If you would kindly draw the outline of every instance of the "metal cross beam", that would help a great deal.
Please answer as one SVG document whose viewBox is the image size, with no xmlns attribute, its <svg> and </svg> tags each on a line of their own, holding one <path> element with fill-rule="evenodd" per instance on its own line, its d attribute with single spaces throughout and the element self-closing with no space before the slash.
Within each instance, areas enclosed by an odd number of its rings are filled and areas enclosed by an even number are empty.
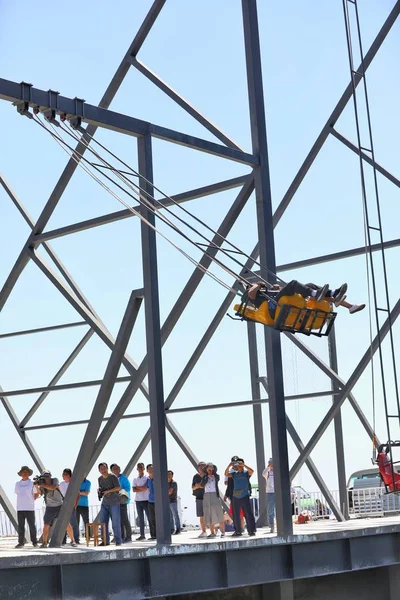
<svg viewBox="0 0 400 600">
<path fill-rule="evenodd" d="M 282 273 L 280 272 L 295 270 L 306 267 L 347 258 L 363 255 L 365 255 L 366 251 L 373 252 L 381 251 L 381 246 L 377 244 L 374 244 L 370 246 L 364 246 L 329 254 L 284 264 L 277 266 L 277 272 Z M 384 250 L 400 246 L 400 238 L 384 242 L 383 246 Z"/>
<path fill-rule="evenodd" d="M 35 450 L 33 445 L 24 431 L 20 427 L 20 422 L 7 397 L 3 394 L 3 390 L 0 385 L 0 400 L 11 421 L 21 440 L 36 466 L 39 470 L 43 470 L 45 468 L 43 463 Z"/>
<path fill-rule="evenodd" d="M 362 151 L 355 145 L 333 127 L 332 127 L 330 132 L 334 137 L 340 141 L 357 155 L 362 157 L 362 159 L 370 165 L 375 167 L 376 170 L 395 185 L 400 188 L 400 180 L 393 175 L 382 166 L 371 158 L 372 157 Z"/>
<path fill-rule="evenodd" d="M 25 210 L 21 211 L 25 219 L 32 228 L 32 232 L 11 271 L 3 288 L 0 292 L 0 311 L 3 308 L 16 282 L 23 271 L 29 260 L 26 250 L 32 243 L 32 238 L 36 235 L 42 233 L 70 181 L 78 166 L 79 156 L 84 154 L 87 148 L 86 144 L 79 142 L 75 149 L 78 162 L 71 158 L 68 162 L 35 225 L 28 216 Z M 110 105 L 129 71 L 130 66 L 129 57 L 137 55 L 160 12 L 166 0 L 155 0 L 128 50 L 111 80 L 99 104 L 100 108 L 107 109 Z M 90 143 L 91 136 L 96 133 L 97 127 L 93 125 L 89 125 L 86 131 L 85 142 Z M 68 275 L 56 257 L 52 256 L 63 275 Z M 16 203 L 15 194 L 11 193 L 6 189 L 14 203 Z M 86 300 L 77 294 L 81 301 Z M 4 184 L 0 176 L 0 183 Z M 53 252 L 47 248 L 48 253 Z M 73 286 L 74 292 L 78 291 Z"/>
<path fill-rule="evenodd" d="M 64 329 L 81 326 L 88 324 L 84 321 L 78 321 L 80 322 L 67 323 L 58 325 L 48 326 L 27 330 L 16 331 L 0 334 L 0 339 L 34 334 L 39 333 Z"/>
<path fill-rule="evenodd" d="M 342 390 L 339 396 L 335 397 L 335 402 L 323 419 L 306 445 L 303 451 L 294 464 L 290 472 L 292 478 L 294 478 L 304 462 L 316 445 L 337 413 L 344 401 L 355 385 L 368 365 L 378 348 L 380 342 L 382 342 L 390 330 L 392 323 L 393 325 L 400 313 L 400 298 L 372 342 L 371 347 L 367 349 L 363 356 Z"/>
<path fill-rule="evenodd" d="M 42 90 L 27 84 L 15 82 L 0 78 L 0 99 L 13 103 L 20 103 L 25 101 L 27 96 L 29 106 L 34 108 L 38 107 L 43 110 L 52 110 L 61 115 L 68 115 L 68 118 L 78 118 L 96 128 L 101 127 L 113 131 L 140 138 L 148 135 L 163 140 L 244 164 L 254 166 L 258 164 L 258 160 L 256 156 L 231 147 L 224 146 L 213 142 L 164 127 L 139 119 L 86 103 L 82 100 L 61 96 L 55 92 Z M 85 144 L 80 143 L 82 150 Z M 84 137 L 88 140 L 88 132 Z"/>
<path fill-rule="evenodd" d="M 339 101 L 327 120 L 316 140 L 296 175 L 284 196 L 275 213 L 276 219 L 278 223 L 308 172 L 322 147 L 331 133 L 332 128 L 338 120 L 347 105 L 353 94 L 353 86 L 351 81 L 346 88 Z M 400 0 L 398 0 L 377 35 L 366 54 L 363 62 L 364 72 L 366 72 L 398 17 L 400 13 Z M 362 79 L 360 66 L 353 77 L 356 88 Z"/>
<path fill-rule="evenodd" d="M 319 472 L 315 464 L 309 456 L 306 462 L 306 464 L 317 485 L 321 491 L 338 521 L 345 521 L 345 517 L 338 506 L 333 497 L 321 474 Z M 288 432 L 299 452 L 303 452 L 304 445 L 296 429 L 286 413 L 286 426 Z M 263 376 L 259 379 L 265 390 L 268 394 L 268 382 L 266 377 Z"/>
<path fill-rule="evenodd" d="M 295 345 L 320 369 L 326 374 L 339 389 L 339 394 L 334 393 L 333 396 L 340 395 L 347 384 L 344 380 L 342 380 L 334 370 L 330 366 L 326 364 L 307 346 L 294 335 L 290 334 L 285 334 L 291 341 Z M 351 392 L 348 395 L 349 401 L 354 411 L 358 417 L 366 432 L 369 438 L 373 439 L 376 435 L 373 429 L 364 413 Z"/>
<path fill-rule="evenodd" d="M 87 343 L 91 338 L 94 332 L 93 330 L 89 330 L 80 341 L 51 380 L 48 386 L 50 388 L 55 385 L 62 377 Z M 43 391 L 31 408 L 19 424 L 19 428 L 23 429 L 39 408 L 47 397 L 51 390 L 48 389 Z"/>
<path fill-rule="evenodd" d="M 114 338 L 99 319 L 95 317 L 87 308 L 66 286 L 60 278 L 35 251 L 28 249 L 27 252 L 30 257 L 40 269 L 60 292 L 64 297 L 86 321 L 111 350 L 115 343 Z M 137 372 L 137 366 L 131 358 L 126 354 L 123 360 L 123 364 L 128 371 L 133 375 Z M 147 388 L 142 382 L 140 388 L 144 394 L 147 395 Z"/>
<path fill-rule="evenodd" d="M 134 290 L 131 295 L 111 354 L 97 398 L 94 405 L 89 423 L 86 429 L 73 472 L 74 476 L 69 484 L 60 513 L 57 519 L 51 539 L 50 546 L 55 547 L 61 545 L 81 484 L 87 473 L 88 463 L 91 457 L 92 449 L 99 432 L 115 383 L 119 371 L 143 300 L 143 291 Z"/>
<path fill-rule="evenodd" d="M 0 484 L 0 505 L 5 512 L 8 518 L 14 527 L 16 532 L 18 530 L 18 522 L 17 513 L 14 507 L 8 497 L 2 486 Z"/>
<path fill-rule="evenodd" d="M 54 239 L 96 227 L 128 218 L 137 216 L 130 210 L 124 209 L 118 211 L 97 217 L 73 224 L 53 230 L 48 231 L 36 236 L 35 237 L 35 243 Z M 175 202 L 179 204 L 199 198 L 203 198 L 209 195 L 244 186 L 249 176 L 245 175 L 202 187 L 172 196 L 171 199 L 162 197 L 159 201 L 163 207 L 171 207 Z M 137 205 L 132 208 L 136 211 L 141 210 L 141 205 Z M 160 210 L 157 206 L 155 210 Z"/>
<path fill-rule="evenodd" d="M 199 411 L 206 411 L 220 409 L 233 408 L 243 406 L 252 406 L 269 402 L 268 398 L 256 399 L 219 403 L 206 405 L 194 406 L 166 409 L 165 411 L 167 415 L 178 413 L 194 412 Z M 71 421 L 50 423 L 25 427 L 21 428 L 25 431 L 37 430 L 50 428 L 71 426 L 89 424 L 89 419 Z M 327 391 L 322 391 L 291 395 L 285 396 L 285 401 L 299 400 L 332 396 L 332 390 Z M 123 420 L 150 417 L 150 412 L 139 412 L 141 413 L 125 414 L 120 418 Z M 102 422 L 107 422 L 110 417 L 104 417 Z M 101 386 L 102 380 L 97 380 L 96 384 Z M 117 378 L 116 383 L 121 382 L 122 378 Z M 123 381 L 131 381 L 129 377 Z"/>
<path fill-rule="evenodd" d="M 145 65 L 135 57 L 132 57 L 131 64 L 140 72 L 167 95 L 218 139 L 227 146 L 239 150 L 243 151 L 237 144 L 212 123 L 193 106 L 188 102 Z"/>
<path fill-rule="evenodd" d="M 253 176 L 249 176 L 246 184 L 241 190 L 220 226 L 210 245 L 199 262 L 203 268 L 208 269 L 212 261 L 211 257 L 216 255 L 224 237 L 226 237 L 237 219 L 254 189 Z M 145 357 L 139 367 L 136 375 L 128 386 L 114 410 L 107 424 L 102 431 L 95 445 L 93 456 L 93 462 L 99 456 L 138 389 L 140 383 L 147 374 L 147 357 Z M 205 275 L 203 271 L 196 268 L 186 284 L 161 329 L 161 343 L 164 344 L 173 330 L 187 304 Z M 165 402 L 167 408 L 172 391 Z M 148 442 L 150 440 L 150 430 L 146 433 Z"/>
</svg>

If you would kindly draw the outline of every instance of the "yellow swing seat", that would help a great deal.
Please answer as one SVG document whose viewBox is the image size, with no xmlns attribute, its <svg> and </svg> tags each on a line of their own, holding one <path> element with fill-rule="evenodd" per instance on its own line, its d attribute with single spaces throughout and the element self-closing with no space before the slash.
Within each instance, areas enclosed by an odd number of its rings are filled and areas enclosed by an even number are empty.
<svg viewBox="0 0 400 600">
<path fill-rule="evenodd" d="M 335 319 L 336 315 L 332 309 L 332 304 L 324 300 L 318 302 L 313 299 L 305 299 L 299 294 L 295 294 L 290 296 L 282 296 L 279 300 L 275 308 L 274 314 L 271 314 L 269 304 L 267 299 L 261 303 L 258 309 L 243 303 L 234 305 L 234 310 L 237 316 L 244 320 L 256 322 L 272 327 L 280 331 L 286 331 L 294 333 L 302 333 L 308 335 L 315 335 L 319 337 L 328 335 Z"/>
</svg>

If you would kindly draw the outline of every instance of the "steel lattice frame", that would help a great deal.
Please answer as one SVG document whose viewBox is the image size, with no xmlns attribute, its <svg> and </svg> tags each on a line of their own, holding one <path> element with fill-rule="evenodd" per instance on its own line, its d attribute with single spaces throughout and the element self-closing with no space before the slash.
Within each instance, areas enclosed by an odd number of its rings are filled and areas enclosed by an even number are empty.
<svg viewBox="0 0 400 600">
<path fill-rule="evenodd" d="M 233 301 L 235 293 L 228 293 L 169 395 L 164 400 L 161 349 L 177 322 L 184 307 L 195 292 L 205 273 L 198 269 L 194 270 L 164 324 L 160 326 L 155 232 L 142 222 L 143 289 L 132 292 L 118 336 L 115 340 L 49 244 L 53 239 L 134 216 L 129 210 L 122 210 L 46 232 L 46 225 L 76 170 L 78 163 L 70 159 L 37 221 L 33 222 L 3 176 L 0 181 L 7 194 L 32 230 L 0 293 L 0 311 L 4 306 L 29 260 L 33 261 L 80 315 L 81 321 L 0 336 L 5 337 L 89 324 L 89 329 L 47 386 L 33 390 L 2 390 L 1 401 L 22 442 L 38 469 L 43 468 L 43 464 L 27 434 L 32 429 L 86 423 L 87 428 L 78 456 L 72 480 L 52 540 L 53 545 L 60 545 L 81 479 L 98 458 L 121 419 L 144 415 L 124 415 L 139 387 L 150 403 L 150 427 L 123 471 L 129 475 L 142 452 L 151 440 L 154 468 L 161 473 L 167 471 L 165 433 L 167 429 L 191 462 L 196 466 L 197 458 L 168 418 L 168 413 L 246 405 L 253 406 L 258 478 L 261 482 L 265 461 L 261 404 L 269 402 L 272 447 L 273 455 L 280 458 L 275 464 L 278 535 L 287 536 L 292 532 L 290 496 L 290 479 L 306 464 L 337 518 L 341 521 L 348 516 L 335 502 L 310 456 L 313 449 L 331 422 L 335 422 L 335 429 L 341 508 L 347 505 L 342 431 L 340 409 L 347 397 L 368 435 L 373 438 L 373 430 L 351 392 L 377 350 L 377 337 L 367 350 L 349 379 L 345 381 L 338 375 L 334 331 L 329 338 L 330 364 L 326 364 L 297 337 L 285 335 L 331 379 L 332 390 L 319 392 L 314 395 L 332 395 L 332 406 L 308 442 L 304 444 L 290 420 L 286 415 L 281 353 L 281 338 L 278 332 L 265 327 L 266 367 L 267 378 L 259 375 L 257 343 L 254 324 L 248 324 L 252 400 L 205 407 L 170 408 Z M 248 91 L 251 119 L 252 153 L 246 153 L 183 98 L 139 61 L 138 53 L 167 0 L 155 0 L 98 106 L 37 89 L 27 84 L 0 79 L 0 99 L 19 104 L 22 111 L 34 107 L 54 110 L 87 123 L 86 141 L 101 127 L 137 137 L 139 169 L 142 176 L 141 187 L 152 193 L 152 139 L 157 138 L 249 165 L 253 173 L 180 194 L 173 199 L 185 202 L 224 190 L 239 188 L 237 197 L 220 226 L 218 234 L 227 236 L 249 198 L 255 190 L 259 241 L 251 255 L 273 272 L 281 272 L 362 254 L 364 247 L 276 266 L 273 230 L 279 222 L 326 140 L 332 135 L 358 155 L 358 147 L 336 130 L 335 125 L 353 94 L 350 82 L 326 122 L 274 214 L 272 210 L 257 11 L 257 0 L 241 0 L 242 5 Z M 217 138 L 218 144 L 108 110 L 131 66 L 136 68 Z M 83 387 L 101 385 L 90 420 L 29 427 L 29 421 L 51 391 Z M 60 385 L 58 382 L 94 333 L 112 350 L 103 380 Z M 143 299 L 145 308 L 147 355 L 139 366 L 126 353 L 126 347 Z M 155 484 L 158 543 L 170 543 L 170 532 L 166 478 L 157 478 Z M 398 0 L 365 56 L 365 68 L 369 67 L 400 13 L 400 0 Z M 21 422 L 17 417 L 8 397 L 34 392 L 41 394 Z M 130 382 L 109 419 L 104 416 L 115 381 Z M 222 242 L 217 234 L 199 262 L 208 269 Z M 298 450 L 300 455 L 290 470 L 288 465 L 287 430 Z M 0 502 L 15 524 L 15 512 L 1 487 Z M 377 170 L 399 188 L 400 181 L 380 165 L 375 164 Z M 58 270 L 49 266 L 37 253 L 41 245 Z M 396 320 L 400 312 L 400 299 L 391 311 L 391 323 Z M 130 376 L 116 378 L 121 363 L 127 368 Z M 400 246 L 400 238 L 385 243 L 386 248 Z M 380 330 L 382 338 L 388 333 L 389 317 Z M 265 510 L 265 494 L 260 494 L 261 513 Z M 75 150 L 84 155 L 86 147 L 80 142 Z M 148 210 L 147 219 L 154 223 L 154 214 Z M 371 165 L 371 157 L 362 153 L 363 159 Z M 268 401 L 262 398 L 261 389 L 268 393 Z M 105 419 L 106 425 L 99 435 L 100 427 Z M 142 383 L 147 375 L 149 388 Z M 286 398 L 311 397 L 305 394 Z M 249 259 L 245 267 L 253 267 Z M 356 84 L 363 78 L 359 74 Z"/>
</svg>

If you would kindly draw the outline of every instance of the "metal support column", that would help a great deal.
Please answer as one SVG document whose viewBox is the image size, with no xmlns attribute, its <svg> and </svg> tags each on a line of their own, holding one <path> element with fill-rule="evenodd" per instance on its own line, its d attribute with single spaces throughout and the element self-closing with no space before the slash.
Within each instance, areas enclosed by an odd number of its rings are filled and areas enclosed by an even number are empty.
<svg viewBox="0 0 400 600">
<path fill-rule="evenodd" d="M 57 519 L 51 539 L 50 546 L 54 547 L 61 546 L 65 531 L 69 522 L 80 487 L 81 483 L 87 474 L 89 462 L 91 458 L 93 446 L 99 432 L 115 383 L 134 326 L 139 312 L 143 297 L 143 292 L 134 290 L 131 295 L 118 333 L 116 341 L 107 366 L 102 384 L 92 411 L 91 417 L 84 436 L 73 471 L 73 476 L 67 490 L 59 517 Z"/>
<path fill-rule="evenodd" d="M 148 374 L 152 455 L 154 470 L 154 477 L 157 542 L 164 544 L 171 543 L 171 536 L 167 472 L 167 460 L 165 418 L 161 342 L 158 279 L 156 233 L 142 221 L 141 225 L 142 245 L 143 274 L 145 301 L 145 320 L 148 366 Z M 153 180 L 152 149 L 151 135 L 147 134 L 138 139 L 138 154 L 139 172 L 142 177 L 139 180 L 140 187 L 152 196 L 154 187 L 148 182 Z M 151 223 L 155 224 L 155 214 L 149 210 L 143 210 L 145 218 Z"/>
<path fill-rule="evenodd" d="M 264 526 L 266 519 L 266 505 L 265 480 L 262 474 L 266 464 L 265 455 L 263 425 L 262 408 L 261 404 L 253 404 L 253 418 L 255 441 L 258 489 L 259 487 L 259 517 L 257 523 L 258 528 Z M 251 386 L 252 398 L 254 400 L 261 399 L 261 392 L 259 378 L 259 368 L 257 346 L 256 328 L 254 323 L 248 322 L 247 325 L 249 356 Z"/>
<path fill-rule="evenodd" d="M 273 223 L 273 218 L 264 101 L 257 9 L 257 0 L 242 0 L 242 6 L 247 75 L 253 154 L 259 157 L 260 167 L 254 169 L 256 196 L 258 235 L 260 247 L 260 261 L 265 269 L 262 274 L 273 283 L 275 279 L 276 268 Z M 291 507 L 290 485 L 283 376 L 280 333 L 270 328 L 264 327 L 265 337 L 269 399 L 272 454 L 274 461 L 277 531 L 280 536 L 290 536 L 293 531 Z"/>
<path fill-rule="evenodd" d="M 338 478 L 340 506 L 341 510 L 346 519 L 349 519 L 347 496 L 346 475 L 345 463 L 344 446 L 343 432 L 341 411 L 340 408 L 334 419 L 334 425 Z M 329 363 L 332 370 L 338 373 L 337 347 L 336 342 L 335 327 L 334 324 L 328 337 L 329 359 Z M 333 394 L 332 400 L 334 404 L 340 388 L 336 380 L 332 379 L 331 383 Z"/>
</svg>

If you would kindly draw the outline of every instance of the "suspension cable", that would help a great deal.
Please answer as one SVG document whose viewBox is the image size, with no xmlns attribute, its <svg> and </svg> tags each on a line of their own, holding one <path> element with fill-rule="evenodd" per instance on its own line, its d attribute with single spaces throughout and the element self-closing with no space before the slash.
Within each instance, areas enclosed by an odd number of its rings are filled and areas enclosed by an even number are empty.
<svg viewBox="0 0 400 600">
<path fill-rule="evenodd" d="M 79 126 L 79 130 L 82 134 L 81 138 L 76 137 L 76 139 L 86 145 L 86 147 L 103 161 L 107 168 L 114 169 L 108 162 L 103 159 L 89 146 L 89 142 L 84 139 L 85 135 L 128 169 L 135 176 L 141 178 L 144 182 L 149 184 L 166 199 L 211 232 L 216 235 L 230 246 L 234 250 L 248 259 L 252 260 L 255 265 L 259 266 L 261 270 L 266 272 L 283 283 L 286 282 L 275 273 L 247 254 L 225 237 L 211 227 L 201 219 L 183 206 L 172 197 L 165 193 L 152 182 L 147 179 L 125 162 L 108 148 L 100 142 L 93 136 L 87 133 L 85 129 Z M 160 208 L 167 210 L 177 218 L 177 216 L 158 200 L 154 198 L 151 194 L 133 182 L 126 180 L 132 185 L 139 189 L 141 194 L 145 194 L 158 204 Z M 269 288 L 271 284 L 260 276 L 260 278 Z M 126 172 L 115 169 L 116 173 L 127 175 Z M 179 220 L 186 224 L 186 221 Z"/>
<path fill-rule="evenodd" d="M 122 175 L 120 171 L 116 169 L 88 145 L 88 142 L 84 141 L 83 142 L 94 155 L 105 164 L 106 168 L 111 168 L 116 176 L 128 187 L 132 190 L 135 198 L 140 204 L 145 205 L 145 208 L 153 212 L 156 216 L 162 220 L 176 231 L 182 235 L 181 230 L 166 216 L 155 211 L 154 203 L 156 203 L 163 209 L 207 242 L 207 246 L 218 249 L 223 254 L 238 265 L 242 271 L 244 265 L 234 257 L 230 255 L 226 249 L 220 247 L 179 216 L 174 214 L 170 209 L 157 200 L 148 192 Z M 63 126 L 63 130 L 77 141 L 83 140 L 75 135 Z M 229 269 L 231 274 L 246 284 L 249 282 Z M 203 252 L 203 249 L 198 247 L 204 245 L 190 239 L 190 242 Z M 223 268 L 228 268 L 218 259 L 214 257 L 213 261 Z M 261 276 L 260 278 L 266 286 L 270 285 Z M 223 236 L 217 232 L 214 233 L 225 240 Z M 247 256 L 246 254 L 239 250 L 240 254 Z M 144 178 L 146 182 L 152 185 L 148 180 Z M 181 206 L 175 200 L 176 206 Z M 106 175 L 107 179 L 113 180 Z M 139 178 L 142 175 L 138 174 Z M 148 199 L 143 196 L 148 196 Z M 89 163 L 93 166 L 95 164 Z M 212 232 L 212 229 L 208 227 Z"/>
<path fill-rule="evenodd" d="M 202 265 L 166 236 L 141 214 L 141 212 L 136 210 L 121 198 L 110 188 L 95 175 L 82 161 L 84 158 L 67 144 L 62 138 L 48 128 L 34 115 L 34 121 L 37 123 L 50 134 L 63 149 L 82 169 L 131 212 L 157 233 L 177 250 L 198 268 L 213 279 L 218 283 L 231 292 L 237 293 L 237 291 L 232 288 Z"/>
<path fill-rule="evenodd" d="M 346 32 L 347 45 L 353 95 L 353 101 L 359 153 L 361 184 L 365 230 L 367 241 L 366 252 L 369 258 L 370 272 L 373 294 L 378 343 L 378 348 L 386 424 L 388 441 L 391 440 L 390 418 L 396 418 L 400 422 L 400 404 L 394 343 L 390 307 L 387 270 L 384 245 L 379 194 L 371 120 L 363 50 L 357 0 L 342 0 Z M 386 311 L 389 324 L 389 334 L 394 384 L 397 408 L 397 415 L 389 414 L 388 400 L 379 318 L 379 311 Z M 375 206 L 378 223 L 378 227 L 370 225 L 370 217 L 362 151 L 369 152 L 372 160 Z M 371 229 L 379 232 L 379 242 L 381 262 L 383 274 L 385 307 L 379 306 L 373 253 L 371 249 Z M 364 96 L 369 147 L 365 148 L 362 143 L 359 112 L 356 89 L 356 77 L 361 77 L 363 81 Z M 349 1 L 353 5 L 358 41 L 358 49 L 361 60 L 361 72 L 355 70 L 354 65 L 350 15 L 349 10 Z M 393 480 L 394 482 L 393 461 L 391 446 L 389 446 Z M 375 422 L 375 394 L 373 394 L 373 416 Z M 373 387 L 375 390 L 374 377 L 374 371 L 372 366 Z"/>
</svg>

